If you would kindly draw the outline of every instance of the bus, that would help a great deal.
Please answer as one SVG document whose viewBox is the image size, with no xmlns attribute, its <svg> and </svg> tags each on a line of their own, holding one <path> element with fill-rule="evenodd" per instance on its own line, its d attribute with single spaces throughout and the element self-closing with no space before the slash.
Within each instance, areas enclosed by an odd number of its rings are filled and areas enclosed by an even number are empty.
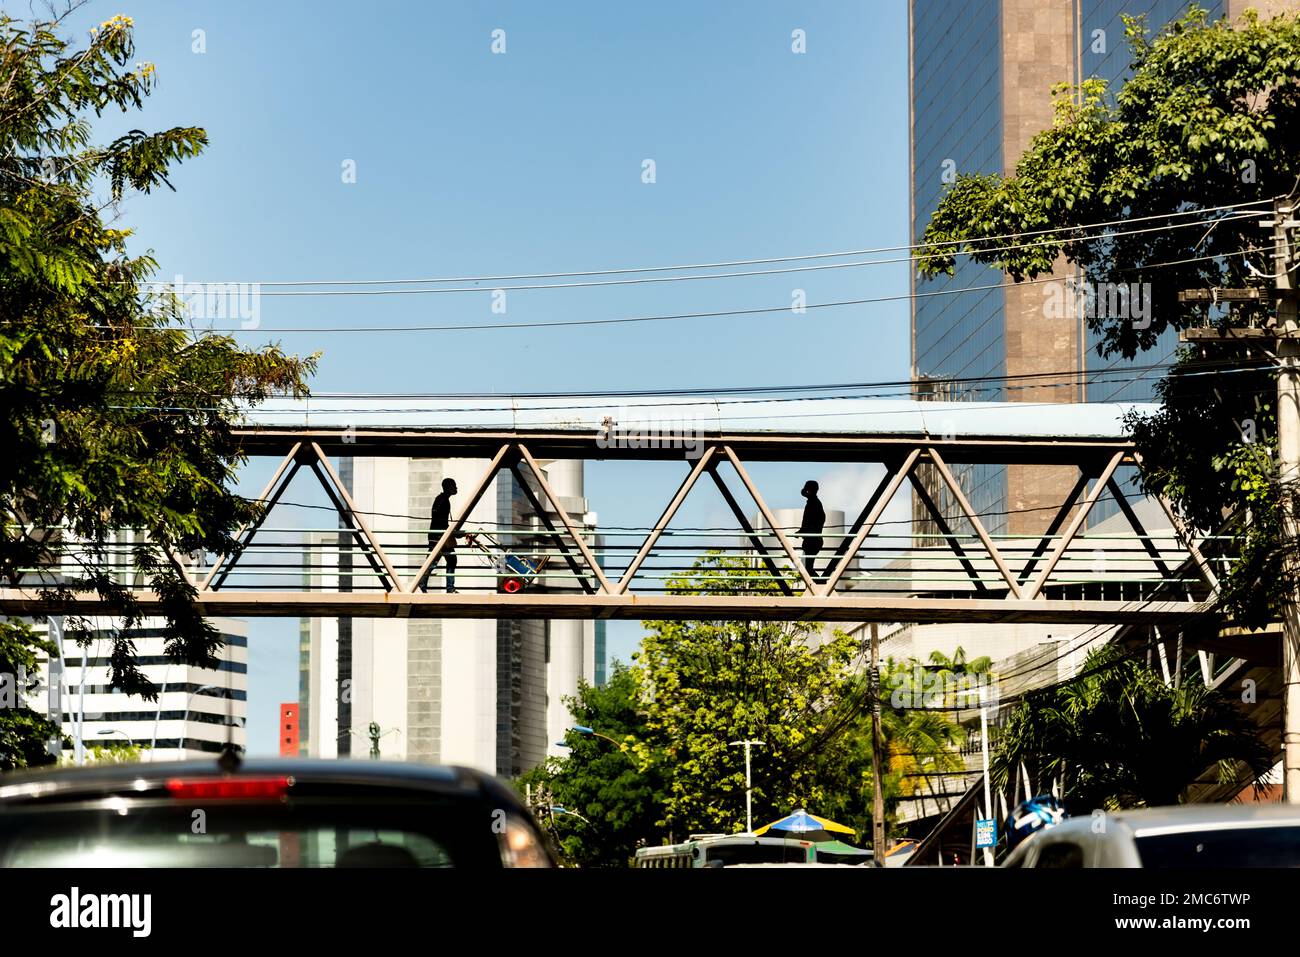
<svg viewBox="0 0 1300 957">
<path fill-rule="evenodd" d="M 714 868 L 742 864 L 813 863 L 817 861 L 815 846 L 808 841 L 741 834 L 724 835 L 711 834 L 707 835 L 691 835 L 686 842 L 680 844 L 641 848 L 636 851 L 634 864 L 635 868 Z"/>
</svg>

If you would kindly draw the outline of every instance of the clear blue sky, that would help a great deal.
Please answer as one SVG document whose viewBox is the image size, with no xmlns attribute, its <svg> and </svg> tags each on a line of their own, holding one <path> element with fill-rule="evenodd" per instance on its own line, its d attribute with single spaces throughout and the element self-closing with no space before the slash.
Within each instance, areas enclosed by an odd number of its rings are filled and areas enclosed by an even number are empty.
<svg viewBox="0 0 1300 957">
<path fill-rule="evenodd" d="M 906 3 L 902 2 L 400 3 L 97 0 L 76 20 L 78 30 L 121 12 L 135 19 L 138 59 L 157 64 L 160 84 L 142 116 L 104 118 L 102 132 L 193 124 L 207 129 L 212 145 L 173 177 L 176 190 L 124 202 L 121 219 L 160 260 L 160 278 L 197 280 L 370 279 L 576 270 L 794 255 L 907 243 Z M 261 327 L 247 343 L 279 339 L 290 351 L 323 351 L 316 391 L 600 390 L 851 382 L 903 378 L 908 372 L 908 310 L 904 301 L 767 317 L 736 317 L 608 327 L 406 334 L 276 334 L 276 327 L 494 321 L 489 299 L 477 295 L 261 299 Z M 507 321 L 610 317 L 784 305 L 800 287 L 811 302 L 907 293 L 906 268 L 890 266 L 706 282 L 511 293 Z M 250 751 L 274 751 L 276 703 L 297 698 L 297 621 L 250 621 Z M 662 501 L 648 498 L 674 475 L 617 473 L 590 465 L 586 492 L 603 525 L 645 525 Z M 774 505 L 797 505 L 800 475 L 769 468 L 757 476 Z M 628 659 L 640 629 L 634 622 L 610 627 L 611 656 Z M 681 522 L 705 524 L 708 505 L 685 509 Z M 490 52 L 494 29 L 505 30 L 506 54 Z M 806 54 L 790 50 L 795 28 L 806 32 Z M 655 160 L 657 183 L 642 183 L 644 159 Z M 345 160 L 355 160 L 356 183 L 341 182 Z M 199 29 L 207 52 L 192 52 Z"/>
</svg>

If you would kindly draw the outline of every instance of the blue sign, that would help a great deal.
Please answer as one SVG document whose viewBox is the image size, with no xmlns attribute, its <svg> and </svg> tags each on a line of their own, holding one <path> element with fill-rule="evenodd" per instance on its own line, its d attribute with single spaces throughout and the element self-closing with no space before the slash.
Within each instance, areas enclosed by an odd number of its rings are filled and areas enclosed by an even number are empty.
<svg viewBox="0 0 1300 957">
<path fill-rule="evenodd" d="M 980 848 L 996 846 L 997 840 L 996 819 L 976 819 L 976 846 Z"/>
</svg>

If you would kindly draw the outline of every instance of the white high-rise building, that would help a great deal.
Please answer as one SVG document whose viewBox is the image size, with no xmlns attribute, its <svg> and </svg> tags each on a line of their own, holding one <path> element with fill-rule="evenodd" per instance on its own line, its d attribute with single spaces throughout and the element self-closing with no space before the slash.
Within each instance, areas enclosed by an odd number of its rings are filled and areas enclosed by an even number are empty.
<svg viewBox="0 0 1300 957">
<path fill-rule="evenodd" d="M 370 724 L 378 724 L 382 758 L 463 765 L 506 776 L 521 774 L 555 752 L 572 722 L 563 699 L 577 693 L 580 679 L 593 684 L 603 675 L 603 636 L 593 622 L 471 619 L 311 619 L 303 622 L 300 682 L 300 737 L 304 754 L 325 757 L 370 754 Z M 455 479 L 461 491 L 452 501 L 452 514 L 457 518 L 488 462 L 474 459 L 420 459 L 393 457 L 341 459 L 338 475 L 383 548 L 407 578 L 426 552 L 430 509 L 445 477 Z M 499 472 L 467 519 L 467 531 L 543 530 L 522 488 L 509 472 Z M 357 549 L 342 553 L 336 533 L 315 533 L 305 547 L 315 567 L 311 586 L 331 590 L 342 580 L 358 588 L 370 567 Z M 593 539 L 596 516 L 586 508 L 581 461 L 543 462 L 547 480 L 570 516 Z M 461 591 L 496 586 L 489 558 L 461 541 L 457 546 L 457 584 Z M 426 583 L 431 592 L 445 587 L 441 561 Z M 553 559 L 545 572 L 561 576 L 568 570 L 562 559 Z M 558 577 L 547 581 L 548 587 L 577 587 Z"/>
<path fill-rule="evenodd" d="M 144 748 L 141 760 L 172 760 L 216 757 L 229 741 L 242 751 L 246 746 L 247 686 L 247 623 L 227 618 L 210 619 L 224 641 L 215 670 L 170 661 L 166 655 L 161 619 L 147 618 L 127 633 L 135 646 L 137 667 L 159 688 L 155 703 L 108 686 L 110 643 L 115 629 L 110 621 L 95 631 L 90 645 L 85 649 L 64 634 L 59 618 L 43 628 L 49 636 L 61 636 L 62 658 L 39 661 L 41 684 L 37 700 L 29 699 L 29 706 L 46 712 L 75 744 L 63 753 L 75 757 L 77 739 L 88 746 L 130 743 Z"/>
</svg>

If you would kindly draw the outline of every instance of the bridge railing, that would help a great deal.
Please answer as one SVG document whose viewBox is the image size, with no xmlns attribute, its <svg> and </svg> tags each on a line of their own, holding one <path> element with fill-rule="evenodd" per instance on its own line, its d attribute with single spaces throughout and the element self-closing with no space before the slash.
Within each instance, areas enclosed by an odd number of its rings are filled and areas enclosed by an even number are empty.
<svg viewBox="0 0 1300 957">
<path fill-rule="evenodd" d="M 1214 600 L 1219 573 L 1233 560 L 1230 538 L 1190 535 L 1165 504 L 1170 527 L 1147 530 L 1113 476 L 1135 460 L 1125 441 L 1066 442 L 971 439 L 825 438 L 794 436 L 717 437 L 683 465 L 683 480 L 654 523 L 639 527 L 589 528 L 555 495 L 540 457 L 601 457 L 572 438 L 528 440 L 497 436 L 443 437 L 448 452 L 481 451 L 485 467 L 478 481 L 461 493 L 450 529 L 359 509 L 326 451 L 346 439 L 307 433 L 280 436 L 286 450 L 259 500 L 266 507 L 259 519 L 237 532 L 237 549 L 229 555 L 165 555 L 192 581 L 199 603 L 241 614 L 282 614 L 291 607 L 409 613 L 520 617 L 552 607 L 556 618 L 710 611 L 713 615 L 858 618 L 877 613 L 903 620 L 952 620 L 970 612 L 983 620 L 1025 620 L 1077 610 L 1096 615 L 1199 614 Z M 780 526 L 736 449 L 767 461 L 834 454 L 838 461 L 875 461 L 885 469 L 853 521 L 820 533 L 821 549 L 810 557 L 798 529 Z M 1038 533 L 992 532 L 970 503 L 953 467 L 969 460 L 1035 462 L 1034 452 L 1048 465 L 1074 465 L 1079 479 Z M 132 569 L 133 550 L 150 544 L 139 532 L 124 531 L 92 547 L 58 535 L 45 564 L 26 570 L 18 586 L 0 590 L 0 611 L 25 613 L 39 607 L 40 589 L 84 577 L 89 562 L 148 598 L 151 584 Z M 509 473 L 531 509 L 524 525 L 495 525 L 469 519 L 498 474 Z M 284 489 L 303 471 L 314 474 L 330 503 L 326 512 L 337 528 L 285 520 Z M 684 498 L 706 477 L 718 488 L 736 524 L 688 528 L 675 520 Z M 1088 528 L 1088 514 L 1105 491 L 1115 498 L 1129 528 L 1108 535 Z M 910 484 L 922 522 L 886 521 L 885 507 Z M 374 435 L 355 454 L 430 454 L 437 449 L 397 438 L 389 449 Z M 746 493 L 762 519 L 756 522 L 738 503 Z M 448 557 L 457 557 L 454 581 L 447 582 Z"/>
</svg>

